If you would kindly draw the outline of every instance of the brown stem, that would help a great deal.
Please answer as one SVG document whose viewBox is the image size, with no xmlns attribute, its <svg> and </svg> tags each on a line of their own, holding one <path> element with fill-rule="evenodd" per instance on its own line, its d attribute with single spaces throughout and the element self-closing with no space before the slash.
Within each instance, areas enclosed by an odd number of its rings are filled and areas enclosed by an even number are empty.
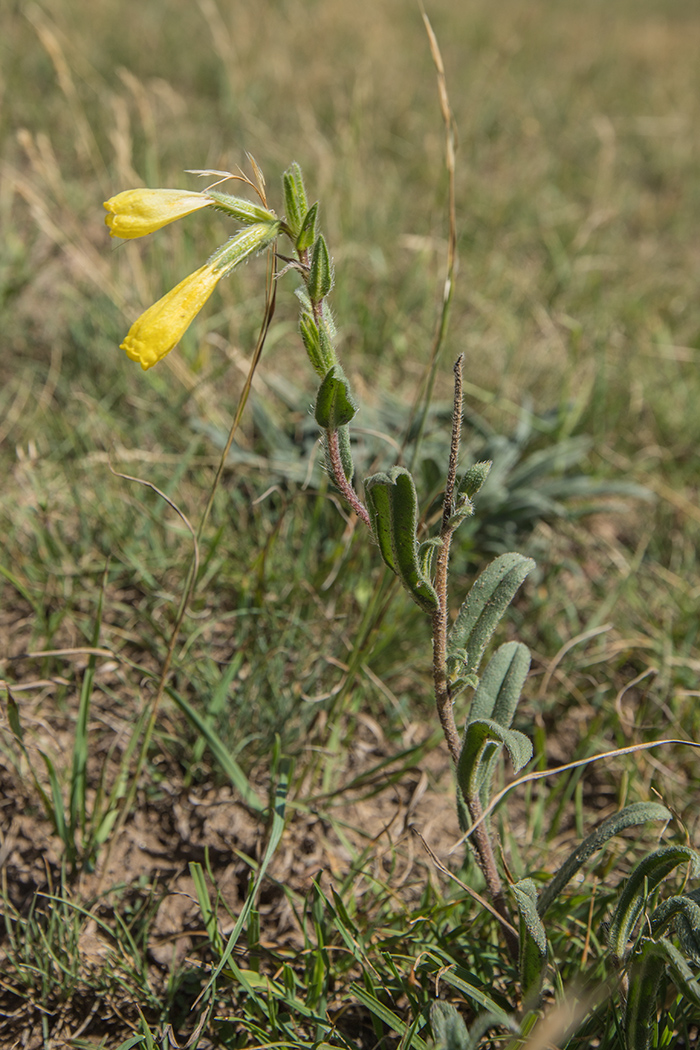
<svg viewBox="0 0 700 1050">
<path fill-rule="evenodd" d="M 453 529 L 450 523 L 453 507 L 453 495 L 455 486 L 462 416 L 462 371 L 463 355 L 459 356 L 454 366 L 455 384 L 450 455 L 444 497 L 442 524 L 440 535 L 441 543 L 437 553 L 434 585 L 439 599 L 439 606 L 433 617 L 433 675 L 437 710 L 452 759 L 457 764 L 461 748 L 459 736 L 454 719 L 452 698 L 446 669 L 448 618 L 447 584 L 450 547 Z"/>
<path fill-rule="evenodd" d="M 452 759 L 457 766 L 461 750 L 461 743 L 453 714 L 453 700 L 446 666 L 448 620 L 447 597 L 447 582 L 450 547 L 454 527 L 451 523 L 462 420 L 462 354 L 454 365 L 454 397 L 450 456 L 445 488 L 442 521 L 440 535 L 441 545 L 438 549 L 434 584 L 439 598 L 439 606 L 433 617 L 433 672 L 437 710 Z M 481 803 L 478 796 L 465 799 L 474 827 L 472 839 L 494 908 L 504 921 L 504 930 L 509 953 L 516 962 L 519 954 L 519 939 L 513 928 L 488 829 L 483 818 Z"/>
<path fill-rule="evenodd" d="M 505 896 L 486 822 L 481 819 L 483 815 L 481 803 L 477 796 L 465 799 L 473 823 L 480 822 L 474 830 L 473 841 L 476 848 L 479 863 L 494 907 L 505 921 L 503 928 L 509 952 L 515 963 L 519 957 L 519 939 L 512 926 L 512 921 Z"/>
<path fill-rule="evenodd" d="M 340 491 L 343 497 L 368 528 L 371 530 L 371 524 L 368 511 L 346 478 L 340 451 L 338 431 L 328 429 L 326 433 L 327 445 L 333 482 Z"/>
</svg>

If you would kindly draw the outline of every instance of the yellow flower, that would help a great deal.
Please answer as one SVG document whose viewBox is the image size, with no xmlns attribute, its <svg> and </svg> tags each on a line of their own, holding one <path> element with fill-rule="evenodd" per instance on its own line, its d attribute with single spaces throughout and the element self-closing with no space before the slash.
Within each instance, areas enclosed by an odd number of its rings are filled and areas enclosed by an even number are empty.
<svg viewBox="0 0 700 1050">
<path fill-rule="evenodd" d="M 199 311 L 203 307 L 219 281 L 243 261 L 269 245 L 279 233 L 280 221 L 255 224 L 241 231 L 215 252 L 206 264 L 187 277 L 140 316 L 132 326 L 121 346 L 132 360 L 139 362 L 144 370 L 153 366 L 175 347 Z"/>
<path fill-rule="evenodd" d="M 132 326 L 121 347 L 131 359 L 139 362 L 144 370 L 153 366 L 173 349 L 182 337 L 198 312 L 204 305 L 225 272 L 210 261 L 185 279 L 142 314 Z"/>
<path fill-rule="evenodd" d="M 169 189 L 136 189 L 121 192 L 103 204 L 108 213 L 104 221 L 109 228 L 111 236 L 128 239 L 140 237 L 155 231 L 172 222 L 196 210 L 213 204 L 211 199 L 199 192 Z"/>
</svg>

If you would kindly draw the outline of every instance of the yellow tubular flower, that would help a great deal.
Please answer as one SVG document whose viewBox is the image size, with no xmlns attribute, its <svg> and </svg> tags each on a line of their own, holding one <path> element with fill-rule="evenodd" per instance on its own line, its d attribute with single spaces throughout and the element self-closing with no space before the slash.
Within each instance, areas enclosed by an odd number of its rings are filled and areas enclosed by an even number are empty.
<svg viewBox="0 0 700 1050">
<path fill-rule="evenodd" d="M 173 349 L 182 337 L 196 315 L 204 305 L 225 272 L 210 261 L 185 279 L 142 314 L 132 326 L 121 346 L 132 360 L 139 362 L 144 370 L 153 366 Z"/>
<path fill-rule="evenodd" d="M 230 273 L 237 265 L 269 245 L 279 233 L 280 222 L 275 220 L 250 226 L 237 234 L 215 252 L 206 264 L 188 276 L 137 319 L 121 346 L 132 360 L 138 361 L 144 370 L 153 366 L 173 349 L 214 290 L 219 280 Z"/>
<path fill-rule="evenodd" d="M 145 189 L 125 190 L 103 204 L 108 213 L 104 220 L 110 231 L 110 236 L 128 239 L 137 238 L 153 232 L 174 221 L 196 210 L 213 204 L 212 200 L 199 192 L 169 189 Z"/>
</svg>

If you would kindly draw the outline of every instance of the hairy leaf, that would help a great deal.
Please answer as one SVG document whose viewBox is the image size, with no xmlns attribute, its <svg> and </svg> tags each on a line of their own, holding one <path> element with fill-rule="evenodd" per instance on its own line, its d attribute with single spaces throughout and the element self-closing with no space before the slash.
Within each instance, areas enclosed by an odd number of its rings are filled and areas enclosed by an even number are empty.
<svg viewBox="0 0 700 1050">
<path fill-rule="evenodd" d="M 310 297 L 314 302 L 318 302 L 331 292 L 333 284 L 333 269 L 324 235 L 319 235 L 314 244 L 310 264 L 307 288 Z"/>
<path fill-rule="evenodd" d="M 522 583 L 535 564 L 533 560 L 516 553 L 509 553 L 500 556 L 488 566 L 475 582 L 461 608 L 448 638 L 448 649 L 451 655 L 461 657 L 463 664 L 460 677 L 477 672 L 484 651 L 505 611 Z"/>
<path fill-rule="evenodd" d="M 651 936 L 656 937 L 661 933 L 672 923 L 677 934 L 683 950 L 696 965 L 700 965 L 700 905 L 688 895 L 682 895 L 669 898 L 660 904 L 651 915 L 650 922 Z"/>
<path fill-rule="evenodd" d="M 399 577 L 411 596 L 426 612 L 435 613 L 439 604 L 438 596 L 428 577 L 424 574 L 417 539 L 417 498 L 414 481 L 410 473 L 404 467 L 394 467 L 387 473 L 378 473 L 366 479 L 364 487 L 366 500 L 374 534 L 385 562 Z"/>
<path fill-rule="evenodd" d="M 315 407 L 315 420 L 323 430 L 337 430 L 351 421 L 357 412 L 357 405 L 351 392 L 348 382 L 339 368 L 335 367 L 328 371 L 318 390 Z"/>
<path fill-rule="evenodd" d="M 457 497 L 464 495 L 471 501 L 482 487 L 490 472 L 492 465 L 492 461 L 482 461 L 474 464 L 467 470 L 459 483 L 457 490 Z"/>
<path fill-rule="evenodd" d="M 506 728 L 510 727 L 530 665 L 530 652 L 523 643 L 509 642 L 501 646 L 491 659 L 478 685 L 469 713 L 469 720 L 492 719 Z"/>
<path fill-rule="evenodd" d="M 667 967 L 679 991 L 688 999 L 700 1007 L 700 988 L 690 968 L 679 951 L 667 939 L 657 940 L 645 940 L 640 948 L 631 958 L 629 969 L 629 987 L 625 1012 L 625 1030 L 627 1047 L 631 1050 L 649 1050 L 657 1011 L 657 999 L 660 982 Z"/>
<path fill-rule="evenodd" d="M 611 950 L 618 959 L 623 957 L 635 925 L 644 907 L 646 896 L 679 865 L 689 863 L 693 874 L 697 874 L 700 869 L 700 859 L 695 851 L 685 846 L 669 846 L 657 850 L 646 857 L 637 865 L 629 877 L 621 893 L 615 913 L 611 922 L 608 935 Z"/>
<path fill-rule="evenodd" d="M 614 814 L 599 825 L 566 860 L 540 894 L 538 906 L 538 911 L 541 917 L 584 863 L 611 838 L 629 827 L 641 824 L 651 820 L 669 821 L 673 815 L 663 805 L 651 802 L 633 804 Z"/>
<path fill-rule="evenodd" d="M 283 176 L 283 184 L 287 223 L 295 237 L 299 234 L 308 207 L 301 169 L 298 163 L 293 162 Z"/>
<path fill-rule="evenodd" d="M 435 1042 L 436 1050 L 467 1050 L 469 1039 L 469 1033 L 461 1016 L 455 1007 L 451 1004 L 442 1000 L 436 1000 L 431 1003 L 430 1010 L 430 1022 Z"/>
<path fill-rule="evenodd" d="M 533 879 L 527 878 L 513 884 L 512 889 L 516 899 L 519 913 L 520 939 L 520 975 L 523 998 L 529 1009 L 534 1007 L 542 989 L 547 957 L 547 940 L 545 930 L 537 911 L 537 888 Z"/>
<path fill-rule="evenodd" d="M 492 719 L 470 720 L 466 728 L 464 740 L 457 767 L 457 778 L 460 789 L 466 799 L 477 797 L 490 769 L 490 762 L 495 752 L 494 743 L 499 750 L 504 744 L 509 752 L 513 767 L 516 773 L 528 762 L 532 755 L 532 743 L 528 737 L 517 731 L 505 728 Z"/>
<path fill-rule="evenodd" d="M 314 243 L 316 236 L 316 228 L 318 209 L 318 202 L 315 202 L 304 216 L 297 238 L 296 247 L 298 251 L 305 251 Z"/>
</svg>

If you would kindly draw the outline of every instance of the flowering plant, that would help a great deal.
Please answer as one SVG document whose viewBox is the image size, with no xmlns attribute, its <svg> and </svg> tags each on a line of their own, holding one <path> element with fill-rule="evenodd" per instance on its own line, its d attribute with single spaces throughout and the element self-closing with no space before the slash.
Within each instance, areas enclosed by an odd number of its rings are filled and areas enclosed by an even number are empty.
<svg viewBox="0 0 700 1050">
<path fill-rule="evenodd" d="M 498 862 L 489 815 L 513 787 L 550 775 L 550 770 L 531 771 L 491 796 L 499 757 L 507 753 L 517 774 L 534 755 L 531 740 L 511 725 L 530 669 L 530 651 L 521 642 L 507 641 L 496 650 L 482 671 L 482 660 L 503 615 L 535 564 L 519 553 L 501 554 L 476 580 L 452 623 L 448 614 L 447 587 L 451 540 L 459 526 L 474 513 L 474 500 L 488 476 L 491 463 L 475 463 L 458 476 L 462 407 L 462 356 L 456 362 L 451 446 L 438 535 L 426 539 L 413 475 L 401 464 L 363 479 L 362 496 L 356 492 L 349 426 L 359 408 L 334 350 L 335 328 L 327 300 L 335 279 L 327 244 L 318 227 L 318 203 L 308 204 L 300 168 L 294 163 L 283 176 L 286 215 L 283 219 L 267 208 L 262 177 L 255 165 L 257 184 L 237 175 L 257 190 L 261 205 L 215 191 L 129 190 L 105 202 L 111 236 L 138 238 L 204 207 L 215 207 L 242 227 L 201 266 L 137 318 L 121 346 L 130 357 L 149 369 L 171 351 L 222 278 L 242 262 L 269 247 L 286 264 L 278 276 L 290 271 L 299 275 L 300 334 L 311 364 L 320 379 L 314 410 L 330 478 L 356 516 L 367 527 L 386 565 L 432 622 L 435 703 L 455 772 L 457 809 L 464 840 L 470 840 L 485 880 L 490 904 L 479 898 L 499 921 L 512 963 L 518 966 L 523 1029 L 527 1031 L 540 1003 L 551 950 L 543 919 L 550 906 L 590 857 L 627 828 L 671 818 L 668 808 L 652 801 L 627 806 L 601 823 L 573 851 L 543 889 L 531 876 L 508 885 L 508 869 Z M 669 923 L 675 923 L 684 952 L 692 960 L 700 959 L 700 891 L 670 898 L 649 913 L 647 894 L 676 868 L 685 864 L 694 875 L 700 875 L 700 854 L 686 845 L 659 848 L 639 863 L 624 884 L 607 934 L 614 965 L 627 967 L 629 987 L 625 1012 L 626 1043 L 635 1050 L 647 1050 L 650 1026 L 656 1015 L 656 994 L 664 972 L 700 1007 L 700 986 L 681 953 L 664 934 Z M 513 1029 L 513 1020 L 501 1011 L 483 1016 L 471 1036 L 452 1005 L 436 1002 L 430 1016 L 438 1050 L 460 1050 L 477 1045 L 481 1032 L 494 1023 Z M 197 572 L 196 550 L 141 751 L 144 755 Z M 433 371 L 445 326 L 454 270 L 453 239 L 442 313 L 430 365 Z M 246 397 L 242 397 L 197 536 L 201 534 Z M 462 734 L 456 728 L 454 701 L 471 690 Z M 252 368 L 257 362 L 275 303 L 271 294 Z M 233 947 L 242 916 L 215 971 L 219 974 Z M 281 234 L 291 242 L 293 254 L 285 257 L 276 250 Z M 642 744 L 596 756 L 602 758 L 655 746 Z M 595 759 L 585 758 L 560 766 L 556 772 L 577 768 Z M 645 923 L 635 950 L 635 930 L 642 915 Z"/>
</svg>

